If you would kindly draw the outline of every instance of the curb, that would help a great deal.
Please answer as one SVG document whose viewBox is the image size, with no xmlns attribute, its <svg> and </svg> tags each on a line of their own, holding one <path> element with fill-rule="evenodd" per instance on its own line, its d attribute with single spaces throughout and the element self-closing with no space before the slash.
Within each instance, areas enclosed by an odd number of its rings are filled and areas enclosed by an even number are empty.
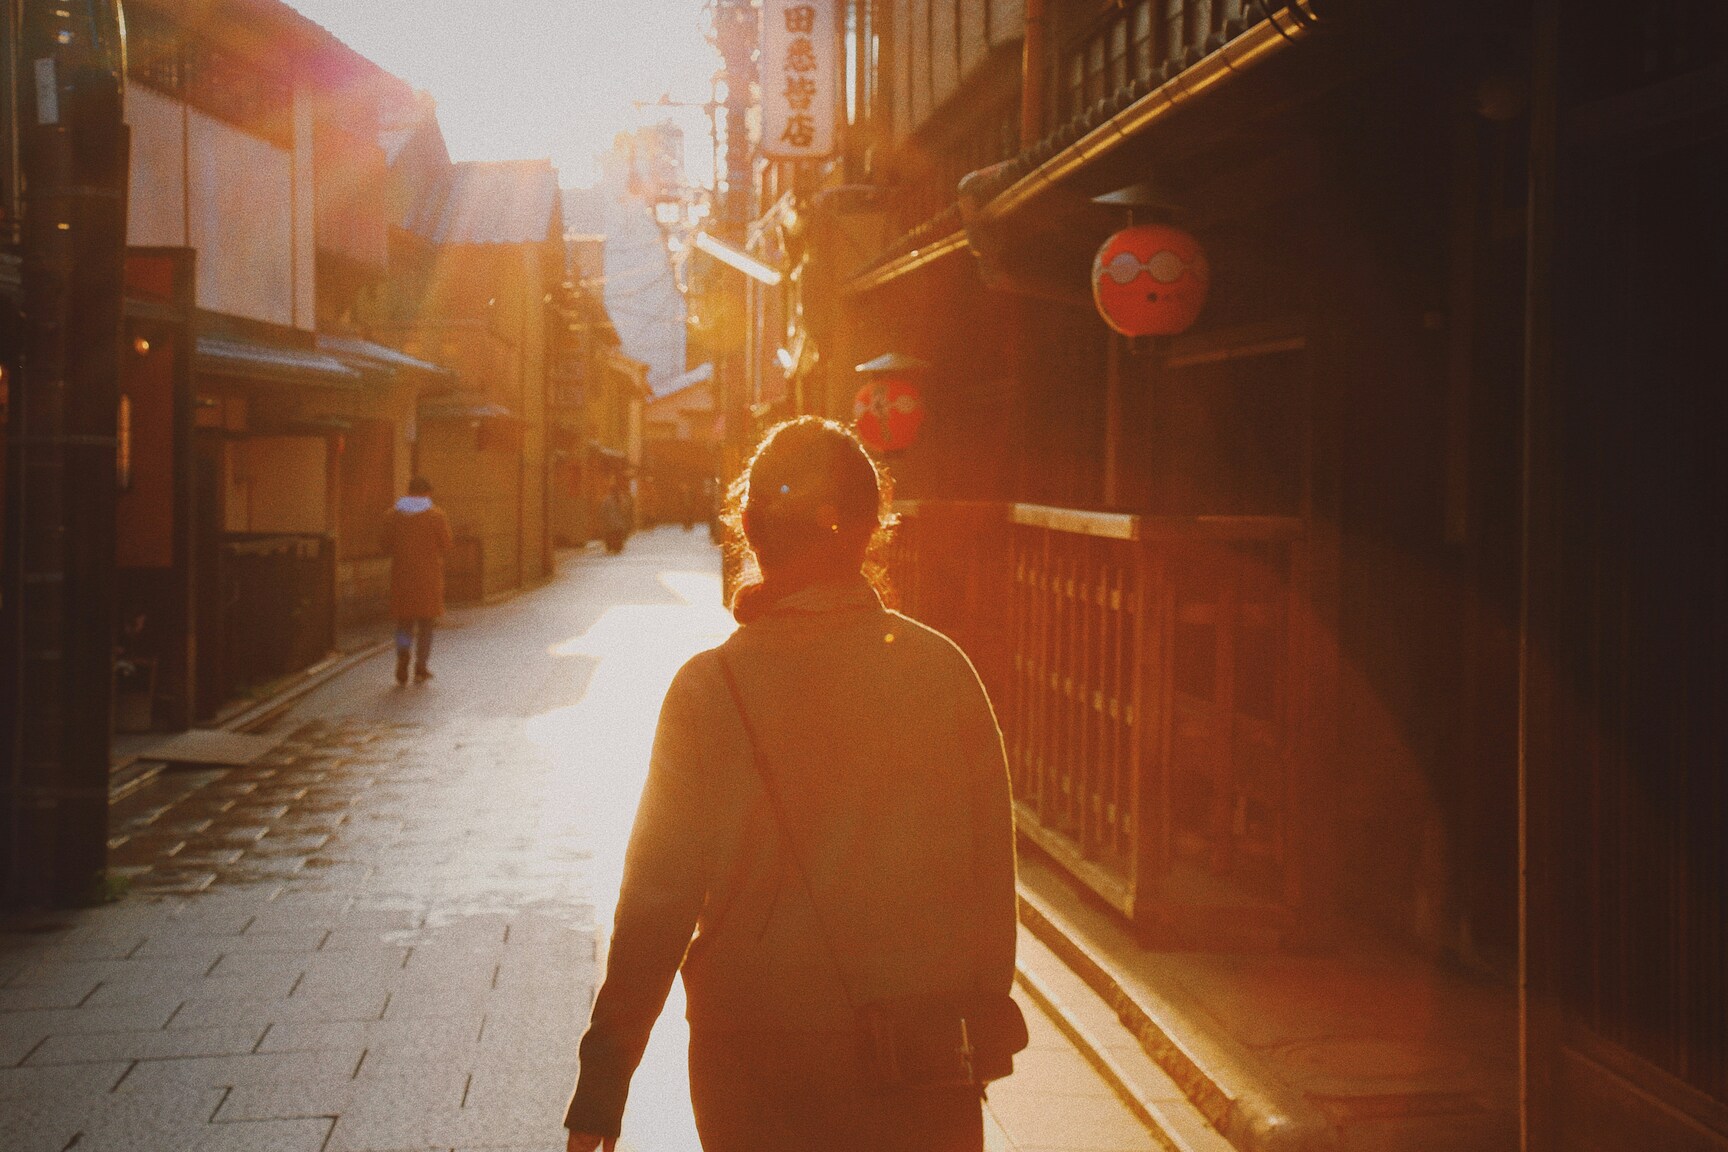
<svg viewBox="0 0 1728 1152">
<path fill-rule="evenodd" d="M 392 647 L 393 640 L 383 639 L 350 652 L 335 655 L 308 669 L 292 684 L 271 696 L 219 717 L 211 726 L 226 731 L 244 733 L 255 731 L 277 718 L 297 701 L 332 680 Z"/>
<path fill-rule="evenodd" d="M 1141 989 L 1131 993 L 1110 966 L 1054 908 L 1022 887 L 1019 893 L 1020 922 L 1114 1011 L 1151 1060 L 1178 1085 L 1196 1109 L 1239 1152 L 1336 1152 L 1338 1135 L 1322 1112 L 1298 1092 L 1260 1070 L 1256 1057 L 1213 1027 L 1196 1026 L 1201 1013 L 1184 1010 L 1170 1000 Z M 1022 972 L 1022 986 L 1060 1021 L 1060 1026 L 1119 1092 L 1129 1087 L 1108 1056 L 1062 1009 L 1060 1001 L 1028 985 Z M 1136 1114 L 1149 1113 L 1146 1102 L 1134 1100 Z"/>
<path fill-rule="evenodd" d="M 280 716 L 298 700 L 332 680 L 391 647 L 392 641 L 387 639 L 374 642 L 352 651 L 333 654 L 302 672 L 293 682 L 267 698 L 232 707 L 207 724 L 194 727 L 240 733 L 253 732 Z M 164 762 L 150 759 L 149 748 L 140 753 L 113 763 L 110 768 L 108 802 L 112 805 L 125 799 L 160 777 L 167 766 Z"/>
<path fill-rule="evenodd" d="M 1091 1032 L 1075 1019 L 1074 1015 L 1047 984 L 1031 970 L 1017 965 L 1016 980 L 1027 996 L 1049 1015 L 1059 1029 L 1076 1047 L 1141 1123 L 1145 1125 L 1159 1143 L 1168 1148 L 1174 1147 L 1159 1120 L 1134 1086 L 1131 1077 Z"/>
</svg>

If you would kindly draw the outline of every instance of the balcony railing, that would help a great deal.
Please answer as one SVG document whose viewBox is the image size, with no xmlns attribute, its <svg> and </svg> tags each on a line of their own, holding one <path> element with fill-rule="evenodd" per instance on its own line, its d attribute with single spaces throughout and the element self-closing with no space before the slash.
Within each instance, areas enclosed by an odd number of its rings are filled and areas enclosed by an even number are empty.
<svg viewBox="0 0 1728 1152">
<path fill-rule="evenodd" d="M 1302 523 L 1278 517 L 1152 518 L 1025 505 L 919 504 L 905 506 L 889 566 L 905 611 L 951 634 L 971 654 L 993 696 L 1006 739 L 1022 833 L 1146 932 L 1170 941 L 1209 945 L 1274 935 L 1300 897 L 1291 823 L 1305 698 L 1299 604 L 1305 594 Z"/>
</svg>

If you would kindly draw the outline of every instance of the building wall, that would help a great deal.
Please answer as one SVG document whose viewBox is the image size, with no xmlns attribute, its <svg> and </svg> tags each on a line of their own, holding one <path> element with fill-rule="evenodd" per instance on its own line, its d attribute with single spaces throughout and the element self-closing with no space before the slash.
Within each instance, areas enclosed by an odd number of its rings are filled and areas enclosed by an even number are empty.
<svg viewBox="0 0 1728 1152">
<path fill-rule="evenodd" d="M 176 392 L 174 336 L 155 331 L 150 352 L 142 356 L 127 348 L 120 385 L 130 421 L 120 429 L 130 463 L 129 483 L 116 499 L 117 564 L 122 568 L 172 569 L 175 562 L 175 416 Z"/>
<path fill-rule="evenodd" d="M 883 56 L 884 91 L 896 141 L 919 129 L 977 72 L 992 51 L 1022 40 L 1024 33 L 1024 0 L 893 0 L 888 31 L 888 50 Z"/>
<path fill-rule="evenodd" d="M 482 429 L 456 436 L 440 423 L 421 427 L 420 467 L 445 495 L 436 470 L 451 475 L 474 538 L 484 542 L 486 596 L 544 578 L 551 570 L 547 419 L 547 326 L 556 314 L 544 304 L 551 287 L 543 245 L 455 245 L 435 250 L 415 308 L 424 321 L 403 334 L 403 347 L 409 354 L 426 357 L 458 372 L 464 391 L 506 407 L 521 424 L 487 421 Z"/>
<path fill-rule="evenodd" d="M 522 559 L 522 582 L 529 583 L 544 579 L 551 571 L 550 519 L 548 509 L 548 405 L 547 326 L 558 314 L 547 305 L 547 296 L 558 286 L 550 281 L 542 264 L 542 250 L 523 246 L 516 249 L 523 289 L 520 301 L 522 342 L 519 354 L 516 404 L 527 423 L 522 433 L 520 546 Z"/>
<path fill-rule="evenodd" d="M 314 325 L 315 271 L 310 109 L 304 99 L 296 99 L 294 148 L 283 147 L 222 121 L 142 84 L 128 91 L 127 118 L 133 128 L 128 242 L 135 246 L 188 246 L 198 251 L 195 301 L 201 309 L 309 331 Z"/>
<path fill-rule="evenodd" d="M 300 533 L 322 534 L 329 531 L 328 441 L 322 436 L 254 436 L 227 443 L 228 498 L 225 504 L 226 530 L 230 532 Z"/>
<path fill-rule="evenodd" d="M 479 543 L 483 578 L 479 593 L 486 598 L 504 595 L 519 586 L 523 466 L 519 452 L 506 442 L 465 421 L 435 421 L 420 425 L 418 449 L 420 471 L 432 482 L 436 499 L 445 509 L 458 542 L 457 567 L 467 562 L 462 541 Z"/>
<path fill-rule="evenodd" d="M 295 89 L 293 111 L 294 133 L 291 174 L 292 233 L 291 246 L 293 266 L 292 295 L 292 326 L 312 330 L 316 325 L 316 204 L 312 102 L 305 87 L 300 86 Z"/>
<path fill-rule="evenodd" d="M 131 131 L 131 166 L 128 205 L 128 242 L 134 246 L 186 247 L 187 243 L 185 184 L 185 105 L 142 85 L 133 85 L 127 93 L 126 114 Z"/>
</svg>

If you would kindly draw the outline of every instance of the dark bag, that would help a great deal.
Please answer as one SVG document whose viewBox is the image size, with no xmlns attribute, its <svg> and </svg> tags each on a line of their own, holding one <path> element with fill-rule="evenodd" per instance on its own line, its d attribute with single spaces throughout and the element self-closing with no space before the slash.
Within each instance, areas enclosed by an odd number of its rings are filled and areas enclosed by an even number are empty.
<svg viewBox="0 0 1728 1152">
<path fill-rule="evenodd" d="M 866 1068 L 872 1084 L 879 1089 L 922 1087 L 977 1087 L 1012 1074 L 1014 1054 L 1024 1049 L 1029 1041 L 1026 1022 L 1016 1001 L 1005 995 L 966 1000 L 954 997 L 918 996 L 869 1003 L 857 1010 Z"/>
<path fill-rule="evenodd" d="M 969 997 L 932 995 L 903 997 L 858 1005 L 821 917 L 815 894 L 787 826 L 776 787 L 763 762 L 758 741 L 725 653 L 717 653 L 721 669 L 750 744 L 753 764 L 767 796 L 775 823 L 815 913 L 818 933 L 835 969 L 848 1003 L 856 1015 L 864 1066 L 872 1088 L 879 1090 L 978 1088 L 1012 1073 L 1014 1055 L 1027 1047 L 1030 1038 L 1020 1006 L 1008 995 Z"/>
</svg>

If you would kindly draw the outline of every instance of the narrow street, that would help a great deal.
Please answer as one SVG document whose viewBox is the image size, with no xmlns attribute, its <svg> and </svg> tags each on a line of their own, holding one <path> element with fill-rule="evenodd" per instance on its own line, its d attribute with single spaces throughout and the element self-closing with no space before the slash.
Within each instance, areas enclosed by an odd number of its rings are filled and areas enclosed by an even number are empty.
<svg viewBox="0 0 1728 1152">
<path fill-rule="evenodd" d="M 0 921 L 0 1146 L 9 1152 L 250 1150 L 344 1152 L 474 1148 L 562 1149 L 561 1122 L 662 692 L 681 661 L 726 636 L 733 624 L 719 604 L 718 556 L 703 534 L 664 528 L 637 535 L 621 557 L 567 556 L 552 583 L 500 605 L 456 612 L 437 637 L 432 684 L 398 689 L 383 654 L 331 681 L 272 724 L 278 747 L 243 769 L 172 770 L 121 803 L 114 815 L 112 855 L 130 893 L 104 909 Z M 988 1145 L 994 1150 L 1043 1148 L 1122 1152 L 1159 1146 L 1055 1027 L 1028 1002 L 1034 1037 L 1017 1076 L 991 1091 Z M 660 1152 L 697 1149 L 685 1084 L 681 995 L 677 986 L 633 1089 L 623 1147 Z"/>
</svg>

